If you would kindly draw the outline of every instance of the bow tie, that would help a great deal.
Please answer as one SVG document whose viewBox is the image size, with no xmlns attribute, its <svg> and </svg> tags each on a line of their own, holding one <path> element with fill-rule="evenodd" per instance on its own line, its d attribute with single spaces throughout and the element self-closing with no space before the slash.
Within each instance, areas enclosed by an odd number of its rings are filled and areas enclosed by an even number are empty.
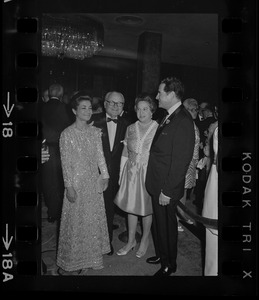
<svg viewBox="0 0 259 300">
<path fill-rule="evenodd" d="M 109 117 L 107 117 L 107 122 L 113 121 L 113 122 L 117 124 L 118 123 L 118 119 L 113 119 Z"/>
</svg>

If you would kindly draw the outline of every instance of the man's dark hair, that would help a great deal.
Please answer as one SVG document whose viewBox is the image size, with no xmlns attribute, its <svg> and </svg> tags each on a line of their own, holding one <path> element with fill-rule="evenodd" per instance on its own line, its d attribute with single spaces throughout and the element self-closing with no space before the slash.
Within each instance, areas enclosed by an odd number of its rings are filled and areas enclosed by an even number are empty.
<svg viewBox="0 0 259 300">
<path fill-rule="evenodd" d="M 178 99 L 182 100 L 184 93 L 184 86 L 183 84 L 178 78 L 174 77 L 168 77 L 164 79 L 160 82 L 165 84 L 164 91 L 167 93 L 174 91 Z"/>
</svg>

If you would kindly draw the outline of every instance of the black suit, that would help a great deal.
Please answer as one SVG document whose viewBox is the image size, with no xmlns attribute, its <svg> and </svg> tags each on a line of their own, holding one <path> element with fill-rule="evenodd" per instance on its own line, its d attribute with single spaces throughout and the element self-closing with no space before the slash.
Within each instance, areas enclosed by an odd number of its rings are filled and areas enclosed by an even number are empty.
<svg viewBox="0 0 259 300">
<path fill-rule="evenodd" d="M 122 117 L 118 117 L 118 121 L 117 126 L 114 143 L 112 151 L 110 150 L 110 146 L 107 125 L 106 117 L 106 113 L 102 113 L 100 114 L 92 115 L 91 121 L 94 121 L 93 125 L 97 127 L 102 129 L 102 139 L 103 149 L 108 171 L 110 177 L 108 187 L 104 192 L 104 199 L 106 211 L 107 220 L 110 242 L 112 242 L 113 232 L 114 204 L 113 202 L 119 188 L 118 182 L 119 180 L 120 164 L 123 147 L 125 145 L 120 141 L 124 140 L 127 127 L 129 125 L 129 121 Z"/>
<path fill-rule="evenodd" d="M 41 110 L 42 120 L 42 138 L 46 140 L 46 144 L 49 149 L 50 159 L 42 165 L 42 190 L 45 203 L 48 209 L 48 216 L 53 219 L 59 219 L 61 215 L 64 191 L 64 186 L 61 163 L 60 157 L 59 144 L 59 138 L 61 133 L 65 128 L 71 124 L 71 120 L 67 114 L 66 105 L 57 99 L 52 98 L 46 103 L 42 103 Z"/>
<path fill-rule="evenodd" d="M 151 146 L 146 178 L 146 188 L 152 197 L 153 213 L 153 237 L 156 254 L 161 260 L 162 267 L 168 266 L 175 268 L 176 264 L 177 250 L 177 242 L 178 234 L 176 214 L 176 205 L 183 196 L 184 192 L 185 176 L 189 165 L 192 158 L 195 140 L 195 135 L 193 121 L 189 112 L 181 104 L 172 115 L 171 114 L 163 126 L 160 125 L 155 135 Z M 165 196 L 171 197 L 170 202 L 166 207 L 159 204 L 159 196 L 162 191 Z"/>
</svg>

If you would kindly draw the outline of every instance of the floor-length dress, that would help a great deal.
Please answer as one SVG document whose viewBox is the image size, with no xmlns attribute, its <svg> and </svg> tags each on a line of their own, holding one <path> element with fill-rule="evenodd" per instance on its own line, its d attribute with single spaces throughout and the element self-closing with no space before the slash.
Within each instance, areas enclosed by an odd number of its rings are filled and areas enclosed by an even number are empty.
<svg viewBox="0 0 259 300">
<path fill-rule="evenodd" d="M 217 220 L 218 218 L 218 173 L 216 163 L 218 151 L 218 127 L 215 128 L 213 135 L 213 144 L 214 160 L 210 170 L 209 176 L 206 185 L 204 197 L 204 201 L 202 215 L 204 217 Z M 204 274 L 206 276 L 218 276 L 218 230 L 207 227 L 206 230 L 205 263 Z"/>
<path fill-rule="evenodd" d="M 89 126 L 83 131 L 77 129 L 74 123 L 62 132 L 60 139 L 60 147 L 62 167 L 65 187 L 73 186 L 77 194 L 76 202 L 70 203 L 66 197 L 65 192 L 63 203 L 57 258 L 57 265 L 66 271 L 73 271 L 88 268 L 98 268 L 103 266 L 103 254 L 110 252 L 110 246 L 103 196 L 103 194 L 98 193 L 98 187 L 97 180 L 99 176 L 98 167 L 104 179 L 109 177 L 102 148 L 101 135 L 101 130 L 93 126 Z"/>
<path fill-rule="evenodd" d="M 141 216 L 146 216 L 153 213 L 151 199 L 151 197 L 148 193 L 145 186 L 145 181 L 150 147 L 158 125 L 157 121 L 153 121 L 145 133 L 141 135 L 139 127 L 141 122 L 137 121 L 129 126 L 127 129 L 124 142 L 125 147 L 122 155 L 129 158 L 123 168 L 119 190 L 115 198 L 114 203 L 125 212 Z"/>
</svg>

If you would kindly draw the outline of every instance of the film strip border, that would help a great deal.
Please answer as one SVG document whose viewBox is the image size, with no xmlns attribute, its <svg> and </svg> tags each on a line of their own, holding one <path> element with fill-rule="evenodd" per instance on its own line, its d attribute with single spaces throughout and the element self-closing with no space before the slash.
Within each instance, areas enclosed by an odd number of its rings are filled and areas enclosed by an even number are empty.
<svg viewBox="0 0 259 300">
<path fill-rule="evenodd" d="M 256 120 L 253 111 L 255 107 L 255 83 L 253 75 L 256 57 L 252 54 L 255 49 L 254 40 L 251 35 L 253 26 L 246 7 L 236 6 L 235 16 L 240 12 L 240 18 L 233 17 L 222 20 L 222 42 L 220 46 L 222 57 L 222 67 L 227 71 L 222 73 L 223 77 L 220 81 L 222 92 L 220 102 L 220 108 L 221 120 L 219 144 L 220 169 L 219 178 L 219 235 L 221 239 L 221 246 L 218 253 L 223 258 L 219 266 L 219 270 L 222 274 L 241 279 L 246 283 L 245 288 L 249 291 L 249 283 L 254 281 L 256 276 L 255 255 L 255 239 L 256 211 L 255 207 L 256 191 L 256 171 L 255 167 L 256 155 Z"/>
<path fill-rule="evenodd" d="M 256 185 L 256 122 L 255 107 L 256 92 L 255 83 L 256 47 L 254 34 L 256 23 L 253 11 L 257 7 L 253 1 L 250 5 L 245 1 L 241 4 L 237 3 L 233 4 L 233 11 L 227 16 L 220 16 L 219 23 L 220 40 L 219 47 L 219 67 L 220 71 L 219 86 L 221 93 L 219 101 L 220 120 L 219 135 L 219 216 L 217 224 L 219 233 L 219 275 L 216 284 L 226 294 L 237 295 L 241 294 L 245 295 L 254 294 L 257 276 L 256 261 Z M 37 2 L 29 1 L 23 4 L 22 12 L 15 11 L 16 6 L 11 7 L 4 15 L 4 43 L 3 54 L 5 62 L 3 83 L 2 138 L 2 242 L 2 281 L 8 290 L 13 288 L 12 282 L 19 280 L 19 287 L 27 283 L 26 278 L 34 278 L 42 274 L 41 253 L 41 208 L 39 196 L 39 187 L 40 149 L 41 143 L 37 104 L 39 99 L 40 73 L 40 17 L 35 15 Z M 212 227 L 216 224 L 212 219 Z M 227 285 L 229 289 L 223 289 Z"/>
<path fill-rule="evenodd" d="M 37 113 L 39 70 L 38 52 L 39 42 L 39 19 L 29 17 L 35 15 L 36 7 L 36 2 L 29 1 L 30 8 L 23 5 L 24 12 L 19 13 L 20 5 L 11 1 L 6 1 L 3 5 L 3 22 L 4 26 L 3 43 L 3 64 L 2 119 L 2 224 L 2 281 L 5 286 L 18 280 L 20 273 L 27 276 L 40 274 L 41 267 L 39 261 L 41 254 L 40 236 L 41 230 L 40 216 L 41 212 L 38 191 L 39 171 L 38 159 L 39 155 L 38 151 L 39 131 Z"/>
</svg>

